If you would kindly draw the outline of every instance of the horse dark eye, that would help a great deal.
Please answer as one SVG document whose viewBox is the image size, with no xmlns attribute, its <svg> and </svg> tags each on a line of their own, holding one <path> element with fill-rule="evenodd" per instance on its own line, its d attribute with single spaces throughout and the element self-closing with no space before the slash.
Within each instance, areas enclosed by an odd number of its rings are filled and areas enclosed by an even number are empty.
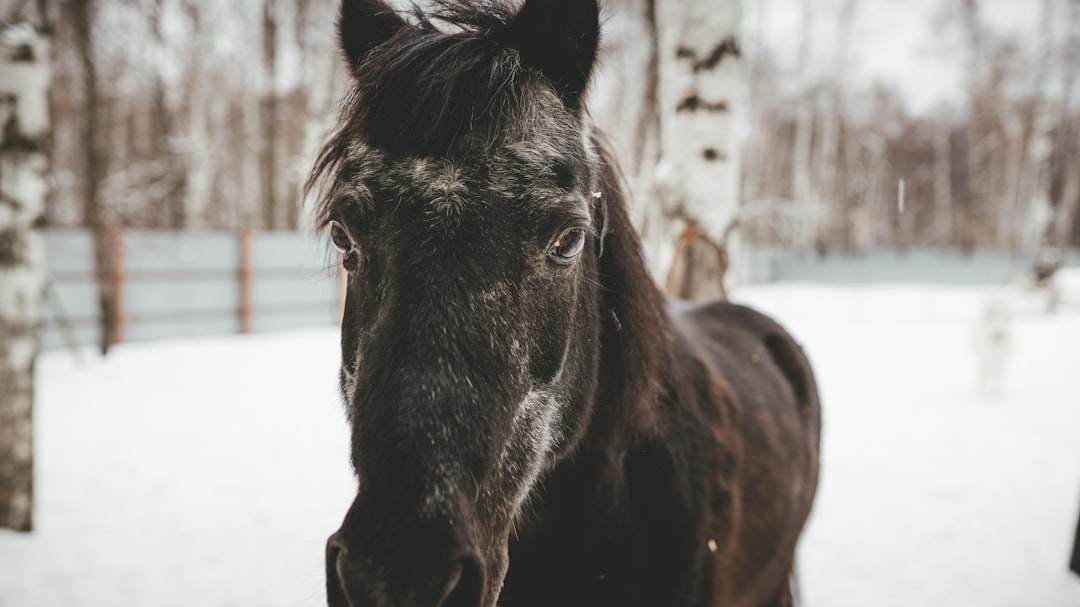
<svg viewBox="0 0 1080 607">
<path fill-rule="evenodd" d="M 584 247 L 586 239 L 586 232 L 584 228 L 578 227 L 574 227 L 564 231 L 553 244 L 549 251 L 550 256 L 557 261 L 565 263 L 570 261 L 580 254 Z"/>
<path fill-rule="evenodd" d="M 352 250 L 355 245 L 347 231 L 342 224 L 336 221 L 331 221 L 329 225 L 330 237 L 334 247 L 341 253 L 345 254 Z"/>
</svg>

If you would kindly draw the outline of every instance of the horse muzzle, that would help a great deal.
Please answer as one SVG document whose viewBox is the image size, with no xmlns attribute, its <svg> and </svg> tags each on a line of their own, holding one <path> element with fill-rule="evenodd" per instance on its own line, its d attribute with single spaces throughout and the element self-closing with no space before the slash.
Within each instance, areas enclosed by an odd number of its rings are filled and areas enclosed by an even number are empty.
<svg viewBox="0 0 1080 607">
<path fill-rule="evenodd" d="M 485 592 L 486 564 L 481 552 L 453 520 L 422 521 L 409 525 L 382 526 L 374 528 L 367 534 L 348 528 L 348 522 L 328 539 L 326 551 L 327 600 L 330 607 L 482 607 Z"/>
</svg>

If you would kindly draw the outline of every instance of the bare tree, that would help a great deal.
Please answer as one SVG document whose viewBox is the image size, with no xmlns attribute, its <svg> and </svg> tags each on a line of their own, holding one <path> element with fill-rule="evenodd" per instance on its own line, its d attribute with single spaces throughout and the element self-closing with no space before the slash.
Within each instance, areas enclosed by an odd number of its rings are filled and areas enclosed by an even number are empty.
<svg viewBox="0 0 1080 607">
<path fill-rule="evenodd" d="M 814 218 L 818 204 L 818 195 L 814 188 L 812 172 L 813 136 L 815 117 L 814 91 L 810 77 L 810 57 L 812 49 L 812 37 L 814 14 L 813 0 L 802 0 L 801 6 L 800 37 L 797 62 L 802 94 L 797 106 L 793 146 L 792 171 L 792 183 L 793 197 L 800 210 L 800 228 L 797 233 L 798 239 L 795 243 L 798 248 L 808 247 L 812 242 L 816 228 Z"/>
<path fill-rule="evenodd" d="M 45 2 L 36 3 L 0 0 L 0 526 L 28 532 L 32 526 L 33 480 L 32 467 L 32 433 L 33 371 L 38 348 L 38 332 L 44 285 L 44 243 L 43 232 L 50 165 L 46 143 L 49 131 L 48 92 L 51 81 L 51 44 Z"/>
<path fill-rule="evenodd" d="M 118 341 L 112 312 L 115 294 L 113 289 L 111 255 L 112 241 L 108 213 L 101 195 L 101 186 L 106 170 L 107 152 L 102 148 L 101 118 L 99 113 L 100 101 L 97 66 L 95 60 L 95 38 L 94 34 L 95 6 L 92 0 L 71 0 L 63 5 L 67 13 L 66 18 L 74 27 L 81 68 L 83 101 L 81 133 L 83 172 L 82 202 L 84 211 L 83 222 L 93 233 L 94 277 L 97 295 L 101 329 L 99 346 L 102 354 L 106 354 L 110 346 Z"/>
<path fill-rule="evenodd" d="M 659 162 L 655 174 L 654 192 L 669 223 L 669 235 L 676 242 L 667 286 L 673 294 L 690 299 L 724 297 L 728 258 L 736 247 L 729 228 L 738 217 L 741 143 L 738 136 L 746 106 L 739 37 L 742 4 L 737 0 L 718 2 L 683 2 L 676 0 L 656 0 L 659 139 Z M 682 226 L 681 237 L 674 238 Z"/>
<path fill-rule="evenodd" d="M 1011 127 L 1011 153 L 1007 160 L 1006 173 L 1008 177 L 1004 208 L 999 218 L 999 234 L 1010 248 L 1032 250 L 1042 245 L 1049 225 L 1049 206 L 1046 165 L 1049 155 L 1052 126 L 1051 105 L 1047 100 L 1046 90 L 1053 60 L 1054 41 L 1052 36 L 1054 17 L 1053 0 L 1042 0 L 1040 30 L 1045 34 L 1039 37 L 1039 47 L 1027 88 L 1029 94 L 1019 103 L 1013 104 L 1013 119 L 1008 122 Z"/>
<path fill-rule="evenodd" d="M 670 295 L 693 298 L 723 296 L 729 249 L 735 248 L 732 226 L 738 212 L 741 148 L 738 136 L 745 104 L 739 37 L 740 1 L 686 3 L 675 0 L 613 0 L 606 4 L 602 67 L 590 93 L 591 113 L 610 137 L 633 194 L 633 214 L 644 241 L 652 270 L 666 278 Z"/>
<path fill-rule="evenodd" d="M 858 0 L 844 0 L 837 17 L 837 29 L 830 76 L 820 95 L 821 106 L 819 112 L 820 133 L 817 138 L 814 152 L 812 176 L 814 183 L 812 190 L 818 195 L 819 201 L 835 208 L 842 208 L 839 178 L 842 117 L 844 113 L 842 87 L 845 71 L 848 65 L 848 50 Z M 829 236 L 823 232 L 829 227 L 822 221 L 818 223 L 813 237 L 816 243 L 823 243 Z M 835 215 L 829 213 L 828 218 L 836 219 Z"/>
<path fill-rule="evenodd" d="M 1080 146 L 1077 142 L 1077 135 L 1080 131 L 1080 121 L 1070 114 L 1080 70 L 1080 0 L 1071 0 L 1066 11 L 1067 32 L 1059 64 L 1062 95 L 1058 105 L 1057 128 L 1052 159 L 1050 193 L 1055 210 L 1054 224 L 1050 236 L 1050 244 L 1061 249 L 1068 246 L 1080 223 Z"/>
<path fill-rule="evenodd" d="M 951 181 L 952 177 L 951 114 L 943 108 L 939 113 L 934 126 L 933 141 L 934 172 L 933 191 L 935 232 L 935 244 L 951 244 L 953 235 L 953 197 Z"/>
<path fill-rule="evenodd" d="M 658 79 L 656 24 L 656 0 L 613 0 L 604 4 L 604 40 L 601 46 L 601 68 L 590 88 L 589 101 L 591 113 L 610 140 L 631 189 L 634 216 L 647 247 L 652 244 L 654 228 L 662 221 L 658 206 L 652 203 L 649 191 L 658 159 L 659 118 L 657 105 Z"/>
<path fill-rule="evenodd" d="M 278 72 L 278 7 L 280 3 L 276 0 L 264 0 L 262 25 L 263 31 L 264 87 L 260 101 L 261 127 L 263 135 L 260 147 L 261 166 L 263 183 L 262 192 L 262 202 L 264 206 L 263 225 L 270 230 L 278 227 L 279 204 L 276 185 L 277 159 L 276 149 L 278 118 L 277 76 Z"/>
</svg>

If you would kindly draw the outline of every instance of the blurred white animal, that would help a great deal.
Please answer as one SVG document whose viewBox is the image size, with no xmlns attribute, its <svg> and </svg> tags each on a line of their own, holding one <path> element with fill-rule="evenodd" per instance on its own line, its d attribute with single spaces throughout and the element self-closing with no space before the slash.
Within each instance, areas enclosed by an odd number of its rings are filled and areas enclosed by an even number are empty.
<svg viewBox="0 0 1080 607">
<path fill-rule="evenodd" d="M 1013 343 L 1013 310 L 1010 302 L 1003 294 L 995 294 L 988 299 L 973 327 L 972 336 L 972 345 L 975 355 L 977 370 L 977 393 L 982 397 L 994 398 L 1000 395 L 1009 361 L 1012 355 Z"/>
</svg>

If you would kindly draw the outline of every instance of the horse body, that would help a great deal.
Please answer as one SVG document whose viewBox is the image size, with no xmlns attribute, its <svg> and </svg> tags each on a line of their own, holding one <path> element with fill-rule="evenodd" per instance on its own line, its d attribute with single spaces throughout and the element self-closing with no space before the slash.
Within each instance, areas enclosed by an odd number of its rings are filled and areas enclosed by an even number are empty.
<svg viewBox="0 0 1080 607">
<path fill-rule="evenodd" d="M 327 599 L 333 607 L 520 607 L 533 605 L 770 607 L 787 604 L 796 541 L 809 512 L 816 486 L 819 415 L 814 379 L 800 349 L 777 324 L 745 308 L 720 302 L 671 312 L 648 272 L 627 212 L 617 170 L 584 112 L 583 94 L 594 63 L 599 35 L 598 8 L 592 0 L 529 0 L 518 10 L 495 3 L 443 0 L 437 13 L 444 30 L 420 13 L 411 24 L 378 0 L 344 0 L 338 32 L 355 81 L 342 112 L 342 124 L 324 149 L 310 183 L 325 179 L 319 210 L 348 273 L 342 340 L 341 386 L 352 431 L 352 457 L 360 488 L 340 528 L 327 542 Z"/>
<path fill-rule="evenodd" d="M 807 517 L 817 481 L 817 433 L 820 423 L 816 389 L 804 356 L 787 334 L 773 322 L 747 308 L 718 302 L 673 313 L 670 362 L 649 427 L 643 428 L 616 463 L 607 452 L 588 452 L 555 470 L 531 522 L 510 545 L 510 565 L 501 605 L 576 605 L 769 606 L 790 604 L 789 579 L 797 537 Z M 617 488 L 596 482 L 617 474 Z"/>
</svg>

